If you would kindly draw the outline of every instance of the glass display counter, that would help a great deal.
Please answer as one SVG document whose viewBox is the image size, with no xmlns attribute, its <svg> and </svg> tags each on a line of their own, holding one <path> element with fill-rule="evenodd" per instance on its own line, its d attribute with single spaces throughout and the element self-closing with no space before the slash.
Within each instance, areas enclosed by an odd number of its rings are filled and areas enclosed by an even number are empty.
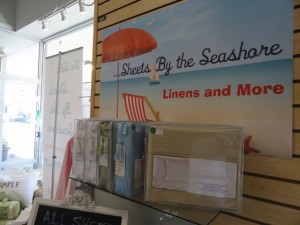
<svg viewBox="0 0 300 225">
<path fill-rule="evenodd" d="M 220 212 L 220 211 L 211 210 L 199 208 L 191 207 L 170 205 L 164 204 L 145 202 L 143 194 L 139 194 L 129 198 L 113 193 L 109 192 L 98 187 L 94 185 L 85 183 L 77 179 L 71 178 L 72 179 L 81 182 L 94 188 L 94 197 L 96 205 L 113 208 L 124 209 L 129 210 L 129 219 L 128 224 L 133 225 L 138 225 L 142 224 L 145 225 L 166 224 L 179 225 L 192 225 L 196 224 L 205 225 L 209 224 Z"/>
</svg>

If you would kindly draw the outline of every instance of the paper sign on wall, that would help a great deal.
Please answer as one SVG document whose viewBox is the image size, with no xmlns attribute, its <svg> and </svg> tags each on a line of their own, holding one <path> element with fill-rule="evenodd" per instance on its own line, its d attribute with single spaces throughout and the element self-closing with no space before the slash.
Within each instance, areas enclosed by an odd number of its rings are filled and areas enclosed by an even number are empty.
<svg viewBox="0 0 300 225">
<path fill-rule="evenodd" d="M 43 159 L 43 177 L 45 178 L 43 181 L 43 196 L 46 198 L 51 198 L 51 193 L 55 196 L 57 184 L 58 181 L 66 147 L 68 141 L 74 134 L 75 119 L 81 118 L 81 100 L 80 98 L 82 90 L 82 81 L 83 49 L 79 48 L 59 55 L 52 56 L 46 59 L 44 90 L 43 125 L 42 139 Z M 54 144 L 55 146 L 55 161 L 53 164 L 53 156 Z M 54 190 L 52 190 L 52 177 L 54 177 Z M 57 113 L 56 123 L 55 122 L 55 114 Z M 56 103 L 57 97 L 58 92 L 58 103 Z M 60 73 L 58 73 L 58 68 L 60 68 Z M 56 135 L 55 142 L 54 141 L 54 135 Z M 59 81 L 58 87 L 57 85 L 57 81 Z M 53 166 L 56 169 L 53 171 Z"/>
<path fill-rule="evenodd" d="M 238 1 L 207 0 L 203 1 L 191 0 L 183 3 L 118 26 L 103 30 L 103 52 L 101 68 L 101 99 L 100 103 L 101 117 L 108 118 L 115 117 L 122 120 L 158 120 L 172 122 L 190 122 L 204 124 L 221 124 L 236 125 L 245 128 L 245 153 L 290 158 L 292 154 L 292 112 L 293 48 L 293 1 L 272 0 L 266 1 L 255 0 L 251 1 Z M 130 49 L 124 53 L 122 49 Z M 115 44 L 112 39 L 116 40 Z"/>
</svg>

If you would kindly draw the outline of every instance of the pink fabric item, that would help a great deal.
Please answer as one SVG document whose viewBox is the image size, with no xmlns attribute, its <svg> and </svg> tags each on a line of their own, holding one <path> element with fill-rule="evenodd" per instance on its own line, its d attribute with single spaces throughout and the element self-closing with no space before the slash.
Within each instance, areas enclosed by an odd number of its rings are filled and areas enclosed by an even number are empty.
<svg viewBox="0 0 300 225">
<path fill-rule="evenodd" d="M 73 158 L 73 151 L 74 137 L 73 137 L 69 139 L 67 143 L 63 161 L 62 168 L 61 168 L 59 180 L 56 193 L 55 199 L 59 200 L 63 200 L 65 198 L 67 189 L 68 189 L 69 179 L 70 173 L 71 173 Z"/>
</svg>

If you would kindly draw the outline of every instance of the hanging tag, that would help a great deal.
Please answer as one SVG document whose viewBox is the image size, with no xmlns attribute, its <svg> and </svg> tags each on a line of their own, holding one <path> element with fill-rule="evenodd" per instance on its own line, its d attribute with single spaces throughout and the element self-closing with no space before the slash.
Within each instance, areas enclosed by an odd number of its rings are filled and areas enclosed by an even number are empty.
<svg viewBox="0 0 300 225">
<path fill-rule="evenodd" d="M 116 145 L 115 160 L 115 174 L 116 176 L 125 177 L 125 160 L 125 156 L 126 146 L 122 144 L 118 144 Z"/>
</svg>

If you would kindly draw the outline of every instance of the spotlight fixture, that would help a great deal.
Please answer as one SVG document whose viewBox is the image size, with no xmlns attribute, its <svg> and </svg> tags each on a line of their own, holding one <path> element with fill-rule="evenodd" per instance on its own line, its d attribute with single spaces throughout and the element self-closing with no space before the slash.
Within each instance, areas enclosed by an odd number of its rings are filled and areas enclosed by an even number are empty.
<svg viewBox="0 0 300 225">
<path fill-rule="evenodd" d="M 95 4 L 95 0 L 90 0 L 90 2 L 87 0 L 72 0 L 71 3 L 67 3 L 62 5 L 63 6 L 59 6 L 59 2 L 62 0 L 58 0 L 57 6 L 55 8 L 51 13 L 49 13 L 40 19 L 39 19 L 38 23 L 42 23 L 42 29 L 43 31 L 47 31 L 48 30 L 47 23 L 51 22 L 51 19 L 55 16 L 60 13 L 61 15 L 61 20 L 62 22 L 66 22 L 68 20 L 66 14 L 66 10 L 70 7 L 78 3 L 79 7 L 79 12 L 82 14 L 86 13 L 86 8 Z M 89 3 L 86 3 L 87 2 Z"/>
<path fill-rule="evenodd" d="M 83 1 L 85 0 L 79 0 L 78 4 L 79 2 L 79 10 L 81 14 L 87 13 L 86 12 L 86 10 L 84 6 L 84 2 Z"/>
<path fill-rule="evenodd" d="M 63 9 L 61 12 L 61 18 L 62 22 L 66 22 L 67 20 L 66 13 L 66 9 Z"/>
<path fill-rule="evenodd" d="M 42 20 L 42 29 L 43 31 L 47 31 L 48 29 L 47 25 L 46 24 L 46 20 L 44 20 L 46 19 Z"/>
</svg>

